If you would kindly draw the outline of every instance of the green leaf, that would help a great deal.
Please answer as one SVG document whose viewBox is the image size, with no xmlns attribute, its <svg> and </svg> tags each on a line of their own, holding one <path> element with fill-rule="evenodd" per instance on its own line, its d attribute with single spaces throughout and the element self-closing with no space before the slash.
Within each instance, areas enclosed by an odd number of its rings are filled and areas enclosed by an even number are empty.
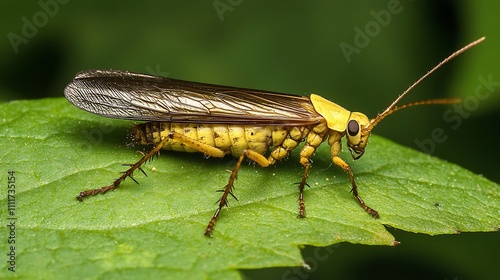
<svg viewBox="0 0 500 280">
<path fill-rule="evenodd" d="M 136 162 L 140 157 L 135 148 L 127 148 L 127 134 L 132 122 L 107 119 L 78 110 L 62 98 L 0 104 L 0 149 L 4 179 L 9 171 L 15 171 L 15 211 L 8 213 L 6 207 L 0 208 L 1 216 L 5 219 L 12 213 L 16 218 L 16 261 L 22 264 L 16 275 L 27 278 L 82 277 L 212 278 L 239 279 L 238 269 L 304 265 L 299 248 L 303 245 L 325 246 L 342 242 L 376 245 L 393 245 L 395 239 L 384 226 L 431 235 L 473 231 L 496 231 L 500 226 L 500 189 L 498 185 L 457 166 L 393 143 L 388 140 L 372 135 L 363 159 L 353 162 L 345 151 L 341 155 L 353 168 L 360 194 L 368 205 L 379 211 L 381 219 L 374 219 L 364 212 L 351 195 L 349 177 L 330 162 L 328 145 L 324 143 L 316 153 L 308 181 L 310 186 L 305 192 L 307 219 L 297 219 L 297 184 L 303 174 L 296 150 L 287 160 L 265 169 L 249 164 L 241 168 L 234 192 L 239 200 L 231 200 L 229 209 L 223 209 L 212 239 L 203 235 L 206 225 L 215 211 L 220 194 L 215 191 L 226 185 L 235 158 L 206 159 L 200 154 L 163 152 L 160 158 L 144 165 L 147 177 L 138 171 L 134 178 L 140 182 L 139 186 L 128 178 L 117 191 L 89 198 L 80 204 L 75 198 L 80 191 L 110 184 L 125 168 L 122 164 Z M 2 261 L 0 276 L 8 275 L 8 262 Z M 7 189 L 0 194 L 3 205 L 7 205 Z M 8 229 L 3 226 L 2 236 L 8 236 Z"/>
</svg>

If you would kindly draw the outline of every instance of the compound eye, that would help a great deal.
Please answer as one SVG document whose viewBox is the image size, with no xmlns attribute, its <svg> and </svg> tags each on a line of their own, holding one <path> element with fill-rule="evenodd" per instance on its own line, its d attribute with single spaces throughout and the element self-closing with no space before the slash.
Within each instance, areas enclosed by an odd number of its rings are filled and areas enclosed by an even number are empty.
<svg viewBox="0 0 500 280">
<path fill-rule="evenodd" d="M 347 131 L 350 137 L 351 136 L 356 136 L 359 132 L 359 123 L 355 120 L 351 120 L 348 122 Z"/>
</svg>

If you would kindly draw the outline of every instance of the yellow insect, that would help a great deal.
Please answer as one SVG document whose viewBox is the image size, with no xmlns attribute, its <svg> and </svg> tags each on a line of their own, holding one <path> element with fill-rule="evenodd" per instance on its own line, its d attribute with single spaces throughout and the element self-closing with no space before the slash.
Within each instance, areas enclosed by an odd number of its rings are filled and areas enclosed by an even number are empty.
<svg viewBox="0 0 500 280">
<path fill-rule="evenodd" d="M 375 218 L 379 217 L 378 212 L 364 203 L 358 192 L 351 167 L 339 155 L 341 148 L 341 139 L 346 136 L 348 149 L 354 159 L 359 159 L 364 153 L 371 131 L 383 118 L 400 109 L 423 104 L 451 104 L 460 102 L 460 99 L 439 99 L 409 103 L 398 107 L 396 105 L 411 89 L 442 65 L 466 50 L 484 41 L 484 36 L 455 52 L 414 83 L 384 111 L 371 120 L 361 113 L 351 112 L 332 102 L 313 93 L 310 97 L 283 94 L 271 92 L 190 82 L 122 71 L 104 70 L 90 70 L 79 73 L 65 89 L 65 97 L 78 108 L 103 116 L 114 118 L 147 121 L 134 127 L 132 136 L 135 141 L 141 144 L 155 144 L 154 148 L 134 164 L 109 186 L 83 191 L 76 197 L 79 201 L 88 196 L 106 192 L 117 188 L 123 180 L 132 175 L 143 164 L 162 149 L 186 152 L 201 152 L 208 156 L 221 158 L 229 154 L 239 158 L 222 193 L 217 209 L 206 227 L 205 236 L 211 236 L 216 222 L 223 207 L 228 205 L 228 195 L 234 196 L 232 192 L 234 183 L 243 160 L 248 158 L 265 168 L 284 158 L 302 142 L 305 142 L 300 151 L 300 163 L 304 169 L 299 186 L 299 217 L 305 217 L 305 209 L 303 193 L 311 164 L 310 159 L 318 146 L 327 140 L 330 147 L 330 152 L 333 163 L 342 168 L 350 177 L 353 195 L 364 210 Z"/>
</svg>

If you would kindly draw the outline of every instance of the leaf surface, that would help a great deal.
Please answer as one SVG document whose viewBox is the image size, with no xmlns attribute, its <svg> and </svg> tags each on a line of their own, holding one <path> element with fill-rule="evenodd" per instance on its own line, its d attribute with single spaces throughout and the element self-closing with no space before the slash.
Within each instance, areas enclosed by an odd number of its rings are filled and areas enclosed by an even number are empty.
<svg viewBox="0 0 500 280">
<path fill-rule="evenodd" d="M 134 177 L 140 184 L 127 179 L 118 190 L 86 199 L 82 204 L 75 199 L 80 191 L 110 184 L 126 168 L 121 164 L 134 162 L 140 158 L 137 148 L 127 148 L 127 135 L 132 122 L 106 119 L 78 110 L 62 98 L 31 101 L 16 101 L 0 105 L 0 147 L 2 172 L 15 171 L 16 182 L 15 209 L 13 213 L 2 207 L 0 211 L 2 217 L 16 216 L 17 258 L 22 264 L 18 276 L 43 278 L 62 277 L 114 277 L 211 278 L 240 279 L 239 269 L 303 265 L 300 249 L 301 245 L 325 246 L 342 242 L 372 245 L 393 245 L 395 239 L 384 226 L 433 235 L 472 231 L 495 231 L 500 225 L 500 189 L 498 185 L 455 165 L 398 145 L 388 140 L 372 135 L 364 157 L 354 163 L 347 152 L 340 154 L 353 168 L 360 194 L 368 205 L 380 212 L 381 219 L 374 219 L 364 212 L 352 196 L 348 176 L 330 162 L 328 145 L 324 143 L 316 152 L 305 195 L 307 219 L 297 219 L 297 185 L 303 172 L 298 160 L 298 149 L 287 160 L 265 169 L 249 164 L 240 169 L 235 191 L 238 201 L 231 199 L 229 209 L 223 209 L 212 238 L 204 237 L 203 232 L 214 211 L 220 194 L 215 191 L 224 187 L 236 160 L 232 157 L 206 159 L 200 154 L 162 152 L 160 158 L 142 166 L 148 177 L 137 171 Z M 0 194 L 3 205 L 8 203 L 7 191 Z M 7 274 L 7 262 L 2 262 L 1 276 Z M 3 227 L 3 237 L 8 235 L 7 228 Z"/>
</svg>

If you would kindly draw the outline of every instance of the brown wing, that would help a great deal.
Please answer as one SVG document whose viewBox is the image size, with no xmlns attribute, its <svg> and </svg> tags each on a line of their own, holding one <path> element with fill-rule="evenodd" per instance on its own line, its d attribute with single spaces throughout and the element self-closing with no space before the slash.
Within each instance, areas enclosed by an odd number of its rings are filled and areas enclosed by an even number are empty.
<svg viewBox="0 0 500 280">
<path fill-rule="evenodd" d="M 76 106 L 89 112 L 106 117 L 135 120 L 187 123 L 201 123 L 283 125 L 304 125 L 318 123 L 323 119 L 314 109 L 308 97 L 232 87 L 190 82 L 154 76 L 123 71 L 105 70 L 89 70 L 77 74 L 73 81 L 66 87 L 64 93 L 67 99 Z"/>
</svg>

